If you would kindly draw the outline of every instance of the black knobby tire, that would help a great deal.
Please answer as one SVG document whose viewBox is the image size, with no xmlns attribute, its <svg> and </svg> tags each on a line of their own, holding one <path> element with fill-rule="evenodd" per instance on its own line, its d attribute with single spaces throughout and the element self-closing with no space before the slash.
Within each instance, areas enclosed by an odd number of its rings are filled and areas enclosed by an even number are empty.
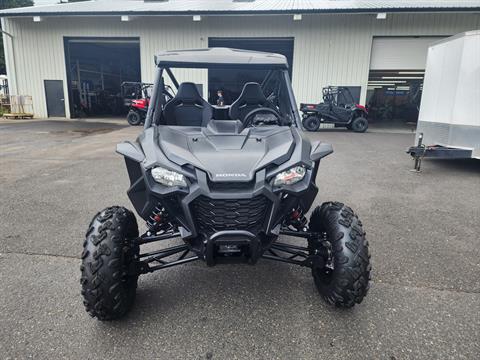
<svg viewBox="0 0 480 360">
<path fill-rule="evenodd" d="M 133 240 L 138 237 L 137 221 L 133 213 L 122 207 L 110 207 L 102 211 L 95 216 L 90 224 L 83 247 L 81 273 L 82 294 L 87 312 L 93 317 L 97 317 L 100 320 L 111 320 L 120 318 L 128 312 L 132 306 L 135 298 L 138 277 L 136 263 L 138 261 L 139 247 Z"/>
<path fill-rule="evenodd" d="M 142 116 L 137 112 L 132 110 L 128 113 L 127 117 L 127 121 L 130 125 L 135 126 L 140 125 L 142 122 Z"/>
<path fill-rule="evenodd" d="M 312 115 L 310 115 L 304 119 L 302 123 L 304 127 L 307 131 L 316 131 L 319 129 L 320 125 L 321 122 L 319 117 Z"/>
<path fill-rule="evenodd" d="M 361 302 L 367 293 L 369 288 L 371 266 L 367 240 L 360 221 L 351 208 L 337 202 L 327 202 L 316 208 L 312 213 L 309 226 L 311 232 L 326 233 L 327 239 L 331 244 L 334 271 L 325 271 L 325 269 L 313 268 L 312 273 L 317 289 L 327 302 L 340 307 L 351 307 Z"/>
<path fill-rule="evenodd" d="M 361 116 L 356 118 L 350 124 L 352 130 L 355 132 L 362 133 L 366 132 L 368 128 L 368 121 L 365 117 Z"/>
</svg>

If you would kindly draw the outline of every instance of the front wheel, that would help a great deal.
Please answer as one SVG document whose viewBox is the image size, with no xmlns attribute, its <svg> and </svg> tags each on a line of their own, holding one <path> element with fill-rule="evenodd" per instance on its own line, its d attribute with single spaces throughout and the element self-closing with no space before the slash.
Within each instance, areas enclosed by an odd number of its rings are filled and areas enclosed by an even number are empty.
<svg viewBox="0 0 480 360">
<path fill-rule="evenodd" d="M 360 303 L 368 292 L 371 268 L 368 244 L 362 224 L 351 208 L 337 202 L 327 202 L 316 208 L 311 215 L 309 226 L 309 230 L 323 236 L 331 245 L 330 249 L 333 269 L 325 267 L 321 268 L 313 266 L 312 273 L 316 287 L 319 292 L 327 302 L 340 307 L 353 307 L 356 303 Z"/>
<path fill-rule="evenodd" d="M 319 117 L 312 115 L 310 115 L 304 119 L 302 123 L 304 127 L 307 131 L 316 131 L 319 129 L 320 125 L 321 122 Z"/>
<path fill-rule="evenodd" d="M 92 221 L 87 232 L 82 255 L 81 276 L 82 294 L 87 312 L 93 317 L 97 317 L 100 320 L 111 320 L 120 318 L 130 310 L 134 302 L 138 277 L 137 266 L 139 251 L 139 245 L 134 242 L 138 235 L 137 223 L 133 213 L 122 207 L 109 207 L 97 214 Z"/>
<path fill-rule="evenodd" d="M 130 110 L 127 116 L 127 121 L 130 125 L 135 126 L 140 125 L 142 122 L 142 116 L 136 111 Z"/>
<path fill-rule="evenodd" d="M 353 120 L 350 125 L 352 130 L 355 132 L 362 133 L 366 132 L 368 128 L 368 121 L 365 117 L 361 116 L 359 117 L 358 117 Z"/>
</svg>

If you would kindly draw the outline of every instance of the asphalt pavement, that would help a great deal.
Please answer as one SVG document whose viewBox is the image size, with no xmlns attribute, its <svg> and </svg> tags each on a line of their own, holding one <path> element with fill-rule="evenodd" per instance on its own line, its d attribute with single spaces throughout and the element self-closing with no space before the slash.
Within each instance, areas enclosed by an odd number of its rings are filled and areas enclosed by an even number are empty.
<svg viewBox="0 0 480 360">
<path fill-rule="evenodd" d="M 311 138 L 332 143 L 336 152 L 323 160 L 317 181 L 320 190 L 316 203 L 335 199 L 349 204 L 362 219 L 371 248 L 373 271 L 372 287 L 364 302 L 352 309 L 337 309 L 325 304 L 317 293 L 308 269 L 262 260 L 256 265 L 220 265 L 210 269 L 200 262 L 187 264 L 140 277 L 135 308 L 123 320 L 103 323 L 89 317 L 84 310 L 80 294 L 79 271 L 81 247 L 88 223 L 98 210 L 111 205 L 131 206 L 126 195 L 129 183 L 123 160 L 115 151 L 116 142 L 135 139 L 141 128 L 126 127 L 122 122 L 99 119 L 95 121 L 0 121 L 0 358 L 75 359 L 365 359 L 479 359 L 480 350 L 480 161 L 424 161 L 422 174 L 412 173 L 413 162 L 404 150 L 413 143 L 414 134 L 403 129 L 373 129 L 364 135 L 334 129 L 308 134 Z"/>
</svg>

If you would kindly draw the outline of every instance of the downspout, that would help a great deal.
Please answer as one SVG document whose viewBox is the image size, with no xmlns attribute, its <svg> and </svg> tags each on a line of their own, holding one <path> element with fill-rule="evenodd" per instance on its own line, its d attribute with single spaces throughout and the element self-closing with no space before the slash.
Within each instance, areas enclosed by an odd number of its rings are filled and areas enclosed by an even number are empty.
<svg viewBox="0 0 480 360">
<path fill-rule="evenodd" d="M 1 18 L 1 24 L 2 26 L 0 30 L 3 35 L 4 46 L 5 58 L 6 60 L 7 74 L 9 82 L 9 91 L 10 95 L 17 95 L 17 80 L 16 65 L 14 47 L 13 35 L 8 32 L 3 30 L 6 23 L 5 18 Z M 9 39 L 10 49 L 6 40 Z"/>
</svg>

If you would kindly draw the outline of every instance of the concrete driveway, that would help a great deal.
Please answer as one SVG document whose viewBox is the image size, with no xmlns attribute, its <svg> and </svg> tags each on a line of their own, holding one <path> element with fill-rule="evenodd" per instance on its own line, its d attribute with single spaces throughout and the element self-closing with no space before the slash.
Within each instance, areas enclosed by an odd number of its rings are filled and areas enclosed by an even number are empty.
<svg viewBox="0 0 480 360">
<path fill-rule="evenodd" d="M 371 246 L 374 282 L 365 301 L 354 309 L 342 310 L 327 306 L 317 294 L 308 270 L 284 264 L 262 261 L 256 266 L 236 265 L 208 268 L 200 261 L 140 277 L 136 307 L 121 321 L 102 323 L 89 317 L 84 310 L 80 294 L 79 271 L 81 247 L 87 224 L 97 211 L 109 205 L 123 205 L 132 208 L 125 193 L 129 184 L 122 158 L 114 153 L 115 144 L 126 139 L 133 140 L 140 129 L 126 127 L 116 122 L 32 121 L 0 122 L 0 358 L 145 359 L 478 359 L 480 349 L 480 161 L 425 161 L 421 175 L 410 172 L 413 164 L 404 151 L 413 141 L 413 135 L 403 131 L 371 131 L 363 135 L 342 131 L 325 131 L 308 135 L 334 144 L 335 153 L 324 160 L 317 180 L 320 190 L 317 203 L 333 199 L 346 202 L 357 211 L 364 224 Z"/>
</svg>

